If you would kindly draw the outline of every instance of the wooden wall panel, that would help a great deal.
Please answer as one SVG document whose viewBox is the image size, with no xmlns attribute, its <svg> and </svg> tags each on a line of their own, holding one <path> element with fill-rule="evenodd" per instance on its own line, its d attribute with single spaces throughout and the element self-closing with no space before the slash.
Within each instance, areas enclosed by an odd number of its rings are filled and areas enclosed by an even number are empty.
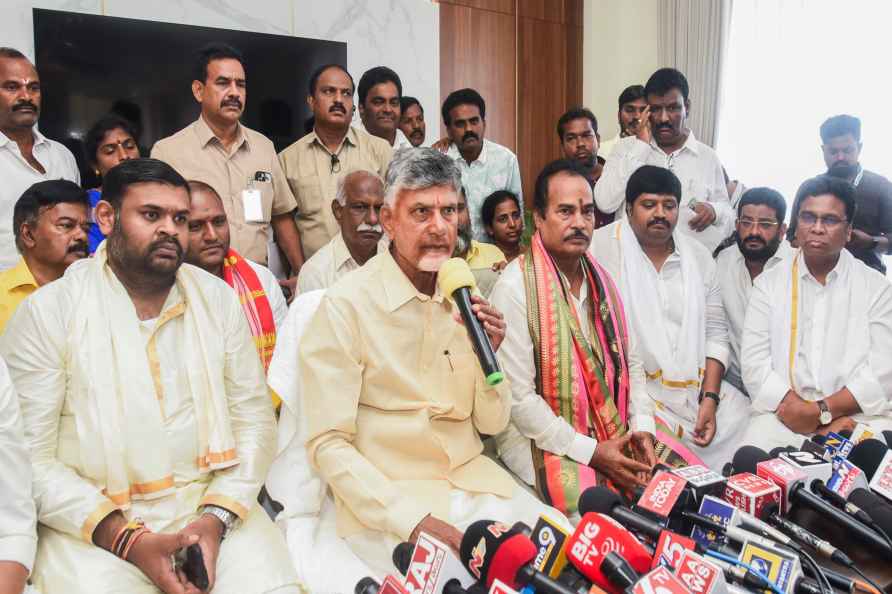
<svg viewBox="0 0 892 594">
<path fill-rule="evenodd" d="M 565 0 L 517 0 L 517 13 L 520 18 L 528 18 L 558 23 L 565 23 Z"/>
<path fill-rule="evenodd" d="M 567 94 L 566 99 L 567 106 L 582 105 L 583 101 L 583 46 L 584 40 L 582 27 L 569 24 L 564 26 L 565 30 L 566 45 L 565 49 L 566 55 L 565 61 L 567 74 L 566 87 Z"/>
<path fill-rule="evenodd" d="M 475 88 L 485 99 L 487 107 L 486 121 L 487 125 L 486 137 L 511 149 L 516 152 L 517 111 L 516 92 L 516 58 L 517 52 L 515 16 L 442 2 L 440 8 L 440 85 L 441 103 L 451 91 L 467 87 Z M 446 135 L 441 120 L 440 134 Z M 441 106 L 435 106 L 438 113 Z"/>
<path fill-rule="evenodd" d="M 464 6 L 477 9 L 504 13 L 507 14 L 515 14 L 515 0 L 438 0 L 442 4 L 450 4 Z"/>
</svg>

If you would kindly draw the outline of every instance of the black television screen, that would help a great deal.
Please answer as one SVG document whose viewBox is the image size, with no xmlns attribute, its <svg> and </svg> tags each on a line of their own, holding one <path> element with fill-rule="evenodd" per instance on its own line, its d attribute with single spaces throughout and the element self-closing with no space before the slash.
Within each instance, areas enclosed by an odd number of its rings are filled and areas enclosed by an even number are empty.
<svg viewBox="0 0 892 594">
<path fill-rule="evenodd" d="M 137 124 L 141 149 L 146 152 L 157 141 L 188 125 L 198 117 L 199 107 L 191 92 L 192 73 L 197 50 L 209 42 L 223 42 L 238 48 L 244 54 L 247 83 L 247 101 L 242 123 L 268 136 L 279 151 L 304 135 L 304 126 L 311 114 L 306 102 L 307 86 L 312 70 L 326 63 L 347 64 L 347 43 L 277 35 L 40 9 L 33 9 L 36 65 L 41 78 L 43 97 L 39 126 L 43 134 L 67 145 L 78 159 L 85 188 L 96 185 L 95 175 L 86 165 L 82 142 L 89 128 L 106 113 L 114 112 Z"/>
</svg>

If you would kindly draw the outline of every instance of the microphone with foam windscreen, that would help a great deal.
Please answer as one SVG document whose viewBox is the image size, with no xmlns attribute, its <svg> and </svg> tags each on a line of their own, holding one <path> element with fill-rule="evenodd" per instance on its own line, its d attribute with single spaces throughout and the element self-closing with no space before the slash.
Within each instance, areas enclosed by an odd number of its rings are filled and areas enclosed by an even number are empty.
<svg viewBox="0 0 892 594">
<path fill-rule="evenodd" d="M 622 591 L 634 585 L 641 577 L 629 563 L 618 553 L 614 551 L 609 551 L 603 558 L 600 565 L 600 571 L 611 583 Z"/>
<path fill-rule="evenodd" d="M 475 285 L 475 279 L 466 261 L 461 258 L 451 258 L 442 264 L 438 272 L 438 284 L 442 294 L 450 296 L 458 308 L 465 325 L 484 374 L 487 384 L 496 385 L 504 379 L 504 374 L 501 370 L 489 337 L 472 307 L 471 292 Z"/>
<path fill-rule="evenodd" d="M 461 541 L 460 554 L 462 562 L 470 574 L 490 589 L 497 580 L 518 591 L 529 584 L 541 594 L 576 594 L 573 590 L 557 582 L 533 567 L 538 551 L 533 541 L 515 528 L 490 520 L 480 520 L 471 524 L 466 530 Z"/>
<path fill-rule="evenodd" d="M 408 556 L 406 554 L 409 548 L 406 543 L 401 543 L 393 550 L 392 559 L 397 568 L 405 577 L 405 585 L 409 592 L 428 592 L 432 594 L 465 594 L 475 581 L 468 573 L 451 548 L 440 540 L 422 531 L 418 537 Z"/>
<path fill-rule="evenodd" d="M 368 576 L 360 579 L 356 585 L 354 590 L 354 594 L 378 594 L 381 585 L 374 579 Z"/>
</svg>

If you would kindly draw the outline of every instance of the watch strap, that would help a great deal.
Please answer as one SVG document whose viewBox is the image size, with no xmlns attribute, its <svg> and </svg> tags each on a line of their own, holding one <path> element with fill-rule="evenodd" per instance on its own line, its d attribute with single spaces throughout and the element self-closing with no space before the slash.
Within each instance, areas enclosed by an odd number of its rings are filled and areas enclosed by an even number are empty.
<svg viewBox="0 0 892 594">
<path fill-rule="evenodd" d="M 231 531 L 236 527 L 239 518 L 236 514 L 224 508 L 213 505 L 205 505 L 199 509 L 200 515 L 207 514 L 213 515 L 221 521 L 224 527 L 221 536 L 221 540 L 226 538 Z"/>
<path fill-rule="evenodd" d="M 716 408 L 718 408 L 721 402 L 719 394 L 712 392 L 701 392 L 698 402 L 698 404 L 702 402 L 704 398 L 709 398 L 715 401 Z"/>
</svg>

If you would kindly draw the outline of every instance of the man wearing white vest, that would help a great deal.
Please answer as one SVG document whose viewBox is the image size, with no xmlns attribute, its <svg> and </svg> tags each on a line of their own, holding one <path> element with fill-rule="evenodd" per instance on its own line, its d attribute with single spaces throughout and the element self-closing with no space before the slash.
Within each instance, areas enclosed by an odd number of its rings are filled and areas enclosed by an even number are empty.
<svg viewBox="0 0 892 594">
<path fill-rule="evenodd" d="M 743 442 L 768 449 L 778 446 L 798 445 L 811 434 L 852 429 L 857 422 L 867 423 L 876 431 L 892 429 L 889 401 L 892 393 L 892 287 L 884 276 L 853 257 L 845 248 L 851 234 L 856 207 L 854 186 L 844 180 L 822 175 L 802 183 L 794 203 L 795 236 L 800 251 L 756 279 L 746 316 L 741 356 L 743 380 L 752 399 L 753 417 Z"/>
<path fill-rule="evenodd" d="M 607 269 L 618 284 L 637 337 L 647 376 L 647 393 L 655 401 L 657 428 L 677 438 L 708 466 L 717 469 L 729 460 L 739 444 L 749 412 L 746 397 L 722 379 L 729 355 L 728 331 L 717 278 L 715 263 L 710 254 L 699 242 L 677 230 L 679 205 L 683 200 L 681 184 L 672 172 L 661 167 L 644 165 L 631 175 L 626 190 L 626 217 L 596 231 L 590 248 L 594 257 Z"/>
</svg>

